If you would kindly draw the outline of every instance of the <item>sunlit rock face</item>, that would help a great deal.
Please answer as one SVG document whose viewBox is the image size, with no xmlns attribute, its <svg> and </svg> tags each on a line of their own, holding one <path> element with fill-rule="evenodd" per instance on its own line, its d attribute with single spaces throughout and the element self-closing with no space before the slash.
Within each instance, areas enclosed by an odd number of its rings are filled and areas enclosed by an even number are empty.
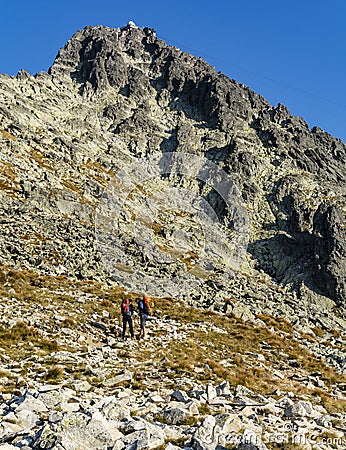
<svg viewBox="0 0 346 450">
<path fill-rule="evenodd" d="M 246 87 L 218 72 L 204 61 L 167 45 L 157 38 L 154 30 L 129 24 L 126 28 L 89 27 L 77 32 L 59 53 L 48 73 L 41 72 L 33 76 L 22 70 L 16 77 L 0 76 L 0 157 L 1 218 L 0 259 L 3 264 L 35 269 L 39 272 L 61 274 L 71 277 L 109 279 L 137 292 L 148 292 L 157 296 L 181 297 L 190 302 L 222 308 L 228 298 L 242 299 L 256 312 L 266 305 L 269 313 L 277 310 L 277 302 L 283 301 L 282 312 L 290 316 L 287 304 L 306 300 L 324 306 L 329 298 L 343 306 L 345 297 L 345 144 L 317 128 L 310 130 L 303 119 L 292 116 L 283 105 L 273 106 Z"/>
</svg>

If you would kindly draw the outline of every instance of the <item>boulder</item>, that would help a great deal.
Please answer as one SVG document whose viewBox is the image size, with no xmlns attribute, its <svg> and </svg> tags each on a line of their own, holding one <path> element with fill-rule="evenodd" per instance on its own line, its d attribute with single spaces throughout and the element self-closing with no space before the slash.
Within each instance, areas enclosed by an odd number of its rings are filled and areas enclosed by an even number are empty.
<svg viewBox="0 0 346 450">
<path fill-rule="evenodd" d="M 300 417 L 316 418 L 320 415 L 313 407 L 311 403 L 312 402 L 306 401 L 301 400 L 297 402 L 287 406 L 284 412 L 285 417 L 291 418 Z"/>
<path fill-rule="evenodd" d="M 268 447 L 263 443 L 261 439 L 257 434 L 250 430 L 246 430 L 242 433 L 240 441 L 237 447 L 237 450 L 268 450 Z"/>
</svg>

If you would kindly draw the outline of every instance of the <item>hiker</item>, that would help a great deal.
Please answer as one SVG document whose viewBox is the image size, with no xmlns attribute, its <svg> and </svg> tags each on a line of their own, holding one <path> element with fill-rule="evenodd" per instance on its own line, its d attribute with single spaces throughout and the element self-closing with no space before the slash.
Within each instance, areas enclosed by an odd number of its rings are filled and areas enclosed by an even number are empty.
<svg viewBox="0 0 346 450">
<path fill-rule="evenodd" d="M 128 323 L 130 331 L 131 338 L 134 339 L 133 323 L 132 318 L 134 311 L 134 306 L 133 308 L 132 300 L 128 298 L 124 298 L 121 304 L 122 324 L 123 324 L 122 339 L 125 339 L 126 329 L 127 323 Z"/>
<path fill-rule="evenodd" d="M 152 301 L 150 301 L 149 297 L 145 296 L 143 296 L 142 300 L 141 298 L 137 299 L 138 303 L 138 308 L 140 316 L 140 330 L 139 339 L 142 338 L 146 338 L 146 322 L 148 318 L 152 313 L 154 305 Z"/>
</svg>

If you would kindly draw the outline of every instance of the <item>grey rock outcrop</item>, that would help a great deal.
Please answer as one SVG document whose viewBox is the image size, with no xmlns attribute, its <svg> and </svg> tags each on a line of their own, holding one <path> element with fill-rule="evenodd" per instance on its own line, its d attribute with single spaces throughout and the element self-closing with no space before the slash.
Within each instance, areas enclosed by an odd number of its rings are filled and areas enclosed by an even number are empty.
<svg viewBox="0 0 346 450">
<path fill-rule="evenodd" d="M 98 26 L 86 28 L 76 33 L 59 53 L 48 73 L 41 72 L 33 76 L 22 70 L 16 77 L 0 76 L 1 214 L 0 257 L 2 264 L 80 278 L 108 279 L 109 275 L 94 232 L 96 210 L 103 195 L 116 173 L 143 157 L 157 158 L 168 152 L 197 155 L 218 165 L 239 187 L 249 220 L 250 242 L 240 264 L 230 278 L 225 277 L 221 262 L 208 271 L 207 265 L 197 265 L 203 233 L 188 216 L 161 214 L 149 227 L 150 239 L 138 239 L 134 236 L 120 236 L 121 244 L 128 252 L 128 258 L 121 262 L 121 269 L 125 272 L 137 266 L 164 287 L 165 283 L 160 277 L 164 271 L 169 279 L 188 273 L 197 278 L 196 287 L 185 296 L 188 302 L 219 308 L 226 298 L 235 297 L 246 303 L 249 298 L 247 291 L 256 291 L 261 296 L 259 279 L 267 281 L 266 294 L 284 302 L 288 294 L 292 301 L 298 298 L 313 302 L 326 296 L 343 306 L 345 298 L 345 144 L 316 127 L 310 130 L 304 120 L 293 116 L 281 103 L 275 107 L 246 87 L 218 72 L 204 61 L 165 44 L 152 29 L 129 26 L 119 29 Z M 180 184 L 171 176 L 170 182 L 206 200 L 220 221 L 221 234 L 239 232 L 219 195 L 196 180 L 186 179 Z M 148 194 L 141 198 L 135 193 L 129 205 L 125 205 L 121 222 L 128 230 L 135 219 L 135 206 L 143 210 L 146 200 L 162 190 L 165 182 L 156 180 L 150 187 L 143 182 L 140 188 Z M 281 297 L 276 288 L 278 283 L 289 288 Z M 152 256 L 159 247 L 160 265 Z M 202 221 L 202 228 L 212 235 L 207 223 Z M 168 293 L 178 297 L 179 292 L 173 288 Z M 131 289 L 131 282 L 123 282 L 126 288 Z M 186 241 L 187 228 L 191 239 Z M 212 253 L 218 247 L 211 244 Z M 217 234 L 214 244 L 220 241 Z"/>
</svg>

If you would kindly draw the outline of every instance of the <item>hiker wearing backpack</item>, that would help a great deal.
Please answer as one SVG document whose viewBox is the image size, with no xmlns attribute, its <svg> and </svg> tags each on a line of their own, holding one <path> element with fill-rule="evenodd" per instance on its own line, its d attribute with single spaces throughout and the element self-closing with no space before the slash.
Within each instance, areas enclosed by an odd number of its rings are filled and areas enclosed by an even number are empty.
<svg viewBox="0 0 346 450">
<path fill-rule="evenodd" d="M 141 338 L 145 338 L 147 333 L 146 332 L 146 322 L 148 318 L 152 313 L 153 312 L 154 304 L 147 296 L 143 296 L 143 298 L 139 299 L 138 300 L 138 308 L 140 316 L 140 330 L 139 339 Z"/>
<path fill-rule="evenodd" d="M 130 331 L 131 338 L 134 339 L 133 323 L 132 318 L 134 312 L 134 308 L 131 299 L 127 298 L 126 298 L 124 299 L 123 299 L 121 304 L 122 324 L 123 324 L 122 339 L 125 339 L 126 329 L 127 323 L 128 323 Z"/>
</svg>

